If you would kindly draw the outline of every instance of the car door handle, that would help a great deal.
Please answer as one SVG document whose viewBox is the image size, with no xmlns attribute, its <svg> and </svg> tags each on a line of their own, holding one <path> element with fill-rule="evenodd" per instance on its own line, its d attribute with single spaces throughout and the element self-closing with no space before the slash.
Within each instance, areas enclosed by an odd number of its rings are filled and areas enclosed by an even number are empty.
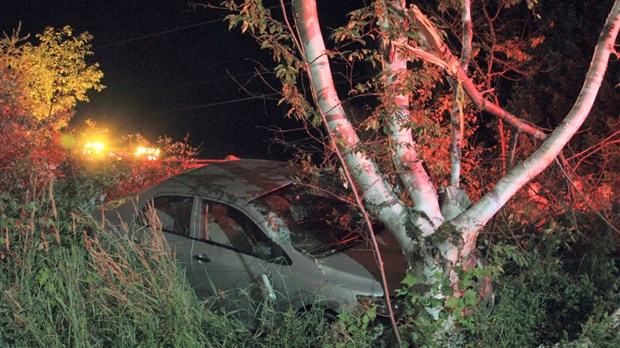
<svg viewBox="0 0 620 348">
<path fill-rule="evenodd" d="M 202 253 L 200 254 L 193 255 L 193 259 L 196 260 L 204 262 L 210 262 L 210 260 L 207 256 L 206 254 Z"/>
</svg>

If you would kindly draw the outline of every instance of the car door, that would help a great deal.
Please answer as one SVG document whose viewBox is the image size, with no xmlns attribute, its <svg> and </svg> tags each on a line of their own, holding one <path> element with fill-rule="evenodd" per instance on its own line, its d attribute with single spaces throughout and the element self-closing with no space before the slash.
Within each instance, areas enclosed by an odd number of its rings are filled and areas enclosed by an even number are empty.
<svg viewBox="0 0 620 348">
<path fill-rule="evenodd" d="M 217 295 L 226 305 L 251 309 L 252 305 L 262 302 L 265 298 L 274 296 L 266 277 L 271 272 L 281 272 L 287 267 L 285 256 L 278 253 L 281 249 L 270 240 L 251 219 L 242 212 L 234 207 L 210 200 L 202 200 L 201 204 L 199 224 L 192 251 L 192 265 L 189 277 L 193 287 L 201 296 Z"/>
<path fill-rule="evenodd" d="M 169 194 L 155 196 L 148 200 L 141 210 L 139 216 L 138 226 L 143 226 L 134 232 L 133 240 L 137 242 L 143 242 L 148 235 L 152 233 L 151 228 L 161 229 L 170 249 L 179 263 L 186 268 L 191 267 L 191 249 L 194 241 L 191 237 L 192 226 L 196 223 L 192 222 L 193 212 L 197 208 L 195 205 L 195 197 L 188 196 Z"/>
</svg>

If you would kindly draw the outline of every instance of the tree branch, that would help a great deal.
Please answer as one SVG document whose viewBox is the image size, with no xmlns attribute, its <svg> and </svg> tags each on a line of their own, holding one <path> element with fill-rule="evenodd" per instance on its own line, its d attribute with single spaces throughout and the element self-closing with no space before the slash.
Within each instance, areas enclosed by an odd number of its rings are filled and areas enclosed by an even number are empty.
<svg viewBox="0 0 620 348">
<path fill-rule="evenodd" d="M 562 123 L 548 136 L 539 149 L 523 162 L 513 168 L 480 200 L 451 222 L 455 227 L 463 233 L 464 246 L 461 250 L 461 259 L 466 258 L 475 246 L 475 241 L 480 230 L 497 211 L 521 188 L 529 181 L 538 175 L 551 164 L 568 142 L 581 126 L 589 114 L 599 90 L 620 28 L 620 0 L 616 0 L 602 30 L 595 48 L 592 60 L 580 93 L 572 108 Z"/>
<path fill-rule="evenodd" d="M 450 157 L 451 170 L 450 185 L 456 189 L 459 189 L 460 180 L 462 145 L 464 129 L 464 106 L 462 102 L 462 98 L 463 94 L 462 85 L 452 80 L 451 84 L 454 90 L 453 95 L 453 104 L 451 114 L 451 134 Z M 471 16 L 471 0 L 461 0 L 462 43 L 461 54 L 461 60 L 460 64 L 463 69 L 467 71 L 472 51 L 473 26 Z"/>
<path fill-rule="evenodd" d="M 304 47 L 304 61 L 306 65 L 315 101 L 337 154 L 342 157 L 342 163 L 350 172 L 354 180 L 351 184 L 355 184 L 363 194 L 364 200 L 374 213 L 395 236 L 404 252 L 409 253 L 415 251 L 415 243 L 407 232 L 405 217 L 406 213 L 405 208 L 394 194 L 393 190 L 385 180 L 374 162 L 361 150 L 360 141 L 355 129 L 348 118 L 342 106 L 334 85 L 332 74 L 316 11 L 316 4 L 314 0 L 293 0 L 294 14 L 301 43 Z M 434 227 L 426 218 L 418 217 L 412 223 L 423 233 L 429 234 L 434 231 Z"/>
<path fill-rule="evenodd" d="M 397 171 L 413 203 L 414 209 L 424 213 L 431 221 L 434 226 L 438 226 L 444 221 L 439 207 L 437 194 L 428 174 L 423 166 L 422 161 L 418 154 L 410 125 L 410 114 L 409 95 L 403 94 L 401 84 L 407 70 L 407 58 L 394 47 L 406 43 L 407 39 L 402 33 L 398 33 L 395 40 L 390 39 L 392 29 L 390 11 L 380 11 L 379 18 L 381 25 L 381 36 L 385 52 L 383 62 L 383 69 L 386 73 L 385 82 L 387 100 L 383 102 L 394 106 L 389 109 L 391 114 L 387 116 L 387 131 L 394 150 L 392 158 Z M 390 8 L 397 8 L 402 11 L 405 7 L 404 1 L 398 0 L 390 0 Z M 401 22 L 407 19 L 400 17 Z"/>
<path fill-rule="evenodd" d="M 481 92 L 477 89 L 474 83 L 463 68 L 457 58 L 452 54 L 447 46 L 440 37 L 436 28 L 425 15 L 421 12 L 417 6 L 412 5 L 408 12 L 401 12 L 403 15 L 408 17 L 425 38 L 431 52 L 406 44 L 401 47 L 421 59 L 432 63 L 444 68 L 449 75 L 461 82 L 464 90 L 468 95 L 476 107 L 490 113 L 514 126 L 518 130 L 526 133 L 538 139 L 545 139 L 546 135 L 543 132 L 502 108 L 485 99 Z"/>
</svg>

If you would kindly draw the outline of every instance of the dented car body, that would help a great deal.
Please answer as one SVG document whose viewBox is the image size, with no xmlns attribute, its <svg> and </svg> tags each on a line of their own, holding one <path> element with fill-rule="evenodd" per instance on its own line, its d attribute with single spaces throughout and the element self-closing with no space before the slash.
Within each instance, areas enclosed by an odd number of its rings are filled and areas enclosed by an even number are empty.
<svg viewBox="0 0 620 348">
<path fill-rule="evenodd" d="M 218 296 L 225 304 L 251 308 L 253 304 L 271 301 L 277 305 L 300 309 L 315 305 L 318 299 L 326 309 L 337 311 L 352 307 L 376 305 L 379 314 L 387 314 L 383 298 L 384 292 L 374 253 L 361 219 L 354 206 L 309 186 L 295 183 L 292 178 L 295 171 L 285 163 L 272 161 L 240 159 L 209 164 L 171 178 L 125 201 L 106 214 L 109 221 L 128 223 L 134 240 L 139 242 L 153 224 L 158 224 L 177 260 L 185 268 L 190 284 L 200 296 Z M 376 232 L 390 286 L 394 291 L 405 275 L 406 261 L 394 238 L 387 232 Z M 245 294 L 246 300 L 239 300 L 239 294 Z"/>
</svg>

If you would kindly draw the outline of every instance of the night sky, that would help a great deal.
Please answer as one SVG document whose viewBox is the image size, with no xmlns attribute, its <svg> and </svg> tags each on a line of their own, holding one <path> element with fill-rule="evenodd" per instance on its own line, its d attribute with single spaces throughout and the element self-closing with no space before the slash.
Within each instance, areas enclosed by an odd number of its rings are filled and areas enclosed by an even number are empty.
<svg viewBox="0 0 620 348">
<path fill-rule="evenodd" d="M 251 37 L 242 34 L 237 30 L 229 31 L 222 11 L 203 9 L 191 10 L 185 0 L 103 0 L 75 1 L 3 0 L 0 5 L 0 26 L 3 32 L 9 33 L 22 21 L 22 34 L 37 34 L 48 26 L 59 28 L 65 25 L 71 25 L 77 33 L 88 31 L 95 37 L 92 43 L 95 55 L 88 59 L 98 62 L 105 75 L 103 82 L 107 87 L 103 92 L 89 92 L 90 103 L 80 103 L 72 125 L 78 125 L 89 118 L 108 128 L 116 135 L 140 132 L 152 141 L 163 134 L 180 141 L 188 133 L 193 145 L 202 144 L 201 158 L 220 158 L 232 153 L 240 157 L 285 159 L 291 154 L 271 142 L 272 134 L 265 127 L 274 125 L 287 128 L 294 127 L 293 121 L 283 121 L 286 108 L 275 108 L 276 100 L 253 99 L 253 95 L 274 93 L 253 74 L 262 65 L 273 66 L 268 52 L 260 50 Z"/>
<path fill-rule="evenodd" d="M 271 141 L 274 135 L 267 127 L 289 129 L 299 127 L 294 121 L 284 119 L 287 107 L 276 107 L 277 99 L 272 88 L 254 74 L 257 70 L 274 69 L 269 52 L 260 49 L 251 37 L 240 33 L 238 29 L 228 30 L 223 11 L 212 9 L 191 9 L 185 0 L 0 0 L 0 30 L 9 33 L 21 20 L 23 34 L 41 33 L 47 25 L 57 28 L 70 24 L 77 33 L 88 31 L 95 37 L 92 43 L 95 55 L 89 58 L 91 62 L 98 62 L 105 75 L 102 82 L 108 87 L 100 93 L 89 92 L 90 103 L 79 103 L 73 125 L 81 125 L 85 119 L 93 119 L 100 125 L 108 127 L 115 136 L 139 132 L 152 141 L 165 134 L 179 141 L 188 133 L 191 145 L 201 145 L 203 158 L 222 158 L 229 154 L 249 158 L 288 159 L 292 153 Z M 329 33 L 329 29 L 341 24 L 350 10 L 360 4 L 360 0 L 319 1 L 319 13 L 326 37 Z M 584 54 L 590 57 L 596 39 L 587 37 L 582 40 L 588 44 Z M 279 88 L 272 74 L 263 74 L 262 78 Z M 580 33 L 571 39 L 574 46 L 581 37 Z M 271 99 L 263 99 L 260 95 L 269 95 Z M 273 0 L 264 2 L 275 4 L 280 2 Z M 577 0 L 569 3 L 581 4 Z"/>
</svg>

